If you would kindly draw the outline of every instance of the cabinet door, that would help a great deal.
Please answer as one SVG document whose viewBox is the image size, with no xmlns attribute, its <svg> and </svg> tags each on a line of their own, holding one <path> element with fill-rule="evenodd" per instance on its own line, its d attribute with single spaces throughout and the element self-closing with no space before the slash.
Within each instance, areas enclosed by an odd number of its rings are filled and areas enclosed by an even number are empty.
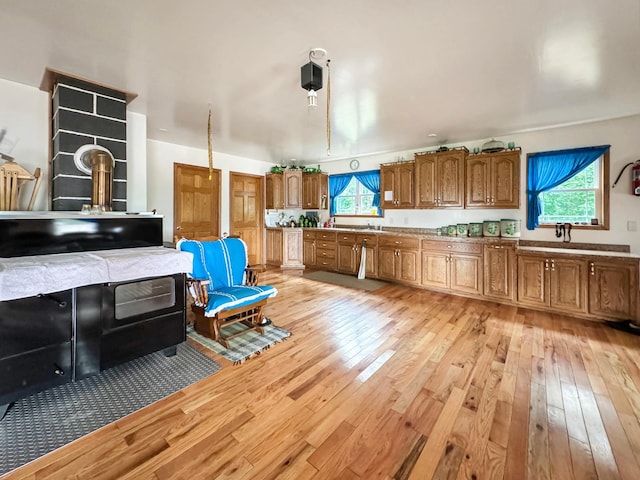
<svg viewBox="0 0 640 480">
<path fill-rule="evenodd" d="M 315 196 L 315 184 L 314 180 L 313 175 L 309 174 L 303 174 L 302 181 L 302 202 L 303 208 L 307 209 L 316 208 L 314 200 Z"/>
<path fill-rule="evenodd" d="M 395 195 L 397 199 L 397 204 L 398 208 L 413 208 L 414 204 L 414 162 L 401 164 L 397 166 L 398 172 L 396 177 L 397 181 Z"/>
<path fill-rule="evenodd" d="M 383 166 L 380 167 L 381 183 L 381 209 L 391 209 L 396 208 L 396 194 L 395 190 L 397 182 L 396 177 L 397 176 L 395 166 Z"/>
<path fill-rule="evenodd" d="M 436 205 L 436 199 L 437 195 L 436 190 L 436 157 L 433 155 L 416 155 L 415 170 L 415 183 L 416 197 L 415 206 L 419 208 L 434 208 Z"/>
<path fill-rule="evenodd" d="M 523 256 L 518 256 L 518 301 L 524 304 L 528 304 L 534 306 L 545 307 L 549 305 L 549 292 L 547 283 L 548 279 L 547 276 L 548 262 L 545 258 L 533 256 Z"/>
<path fill-rule="evenodd" d="M 445 289 L 448 289 L 450 285 L 449 266 L 449 253 L 428 252 L 422 251 L 422 270 L 421 281 L 422 285 L 427 286 Z"/>
<path fill-rule="evenodd" d="M 378 278 L 378 250 L 375 246 L 373 247 L 367 247 L 366 251 L 365 276 L 369 278 Z M 360 267 L 362 248 L 360 245 L 357 245 L 356 256 L 356 273 Z"/>
<path fill-rule="evenodd" d="M 386 247 L 379 247 L 378 252 L 378 274 L 380 278 L 384 278 L 392 280 L 396 279 L 396 262 L 397 257 L 396 252 L 398 251 L 394 248 Z"/>
<path fill-rule="evenodd" d="M 560 259 L 550 258 L 549 267 L 550 306 L 557 309 L 565 311 L 569 313 L 586 313 L 587 309 L 586 304 L 586 262 L 581 260 L 567 259 Z"/>
<path fill-rule="evenodd" d="M 355 245 L 351 244 L 339 243 L 337 246 L 337 270 L 346 273 L 352 274 L 356 273 L 356 256 Z"/>
<path fill-rule="evenodd" d="M 283 229 L 283 259 L 282 266 L 287 267 L 303 267 L 303 248 L 302 229 Z"/>
<path fill-rule="evenodd" d="M 637 304 L 638 298 L 638 261 L 625 263 L 621 262 L 609 262 L 605 260 L 589 261 L 588 283 L 589 287 L 589 313 L 606 318 L 628 320 L 638 320 Z"/>
<path fill-rule="evenodd" d="M 298 170 L 294 170 L 290 171 L 285 171 L 283 175 L 284 177 L 284 193 L 285 197 L 284 208 L 302 208 L 302 171 Z"/>
<path fill-rule="evenodd" d="M 266 259 L 266 263 L 272 265 L 282 265 L 282 230 L 268 229 L 266 233 L 267 254 Z"/>
<path fill-rule="evenodd" d="M 315 249 L 315 239 L 304 239 L 303 244 L 303 262 L 306 267 L 311 267 L 315 266 L 316 262 Z"/>
<path fill-rule="evenodd" d="M 483 279 L 482 270 L 482 257 L 474 255 L 451 254 L 449 262 L 450 266 L 450 285 L 452 290 L 472 294 L 481 295 Z"/>
<path fill-rule="evenodd" d="M 506 248 L 502 245 L 484 245 L 484 295 L 488 297 L 493 297 L 503 299 L 514 300 L 514 277 L 513 273 L 514 265 L 514 252 L 513 248 Z"/>
<path fill-rule="evenodd" d="M 464 195 L 464 166 L 465 152 L 453 152 L 446 154 L 442 154 L 438 156 L 437 169 L 437 206 L 442 207 L 462 207 Z"/>
<path fill-rule="evenodd" d="M 488 157 L 473 156 L 468 157 L 466 169 L 466 208 L 485 207 L 490 203 L 489 184 L 489 161 Z"/>
<path fill-rule="evenodd" d="M 420 281 L 420 268 L 421 260 L 419 251 L 415 250 L 405 250 L 401 249 L 397 258 L 397 279 L 404 282 L 417 283 Z"/>
<path fill-rule="evenodd" d="M 265 209 L 280 209 L 284 208 L 284 193 L 283 189 L 284 185 L 282 174 L 266 174 L 266 180 Z"/>
<path fill-rule="evenodd" d="M 491 181 L 491 206 L 497 208 L 519 208 L 519 167 L 520 159 L 518 151 L 510 155 L 504 155 L 492 157 L 491 172 L 490 183 Z"/>
</svg>

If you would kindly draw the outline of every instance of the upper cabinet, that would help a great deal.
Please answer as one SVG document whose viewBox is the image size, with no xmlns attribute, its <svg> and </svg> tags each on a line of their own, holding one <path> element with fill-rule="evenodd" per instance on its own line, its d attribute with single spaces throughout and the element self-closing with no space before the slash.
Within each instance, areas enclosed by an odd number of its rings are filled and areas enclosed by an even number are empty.
<svg viewBox="0 0 640 480">
<path fill-rule="evenodd" d="M 464 204 L 464 162 L 468 152 L 465 148 L 440 152 L 415 154 L 415 208 L 444 208 L 453 207 L 462 208 Z"/>
<path fill-rule="evenodd" d="M 466 174 L 466 208 L 519 208 L 520 202 L 520 149 L 516 149 L 497 153 L 472 155 L 467 157 Z"/>
<path fill-rule="evenodd" d="M 266 197 L 265 206 L 266 209 L 284 209 L 284 185 L 283 174 L 269 173 L 266 176 L 266 184 L 265 193 Z"/>
<path fill-rule="evenodd" d="M 381 209 L 410 209 L 414 208 L 414 162 L 403 162 L 399 163 L 386 165 L 381 165 L 380 170 L 381 190 Z"/>
<path fill-rule="evenodd" d="M 302 178 L 302 207 L 305 209 L 328 209 L 328 175 L 323 173 L 303 173 Z"/>
<path fill-rule="evenodd" d="M 284 186 L 284 209 L 298 209 L 302 208 L 302 170 L 285 170 L 283 174 Z"/>
</svg>

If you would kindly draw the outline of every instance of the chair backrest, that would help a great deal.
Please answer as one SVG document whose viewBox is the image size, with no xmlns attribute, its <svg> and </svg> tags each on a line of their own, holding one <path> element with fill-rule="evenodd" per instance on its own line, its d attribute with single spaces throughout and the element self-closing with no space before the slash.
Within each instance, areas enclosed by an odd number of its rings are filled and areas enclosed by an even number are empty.
<svg viewBox="0 0 640 480">
<path fill-rule="evenodd" d="M 201 280 L 210 280 L 208 290 L 214 290 L 224 287 L 245 284 L 245 271 L 248 264 L 247 246 L 241 238 L 224 238 L 213 241 L 204 241 L 181 239 L 176 245 L 176 249 L 193 253 L 193 269 L 190 277 Z"/>
</svg>

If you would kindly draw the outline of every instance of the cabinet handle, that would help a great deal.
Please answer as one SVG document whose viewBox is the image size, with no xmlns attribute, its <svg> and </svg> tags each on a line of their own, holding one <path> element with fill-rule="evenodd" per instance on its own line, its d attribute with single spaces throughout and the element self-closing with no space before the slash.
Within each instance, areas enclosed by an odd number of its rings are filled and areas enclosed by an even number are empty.
<svg viewBox="0 0 640 480">
<path fill-rule="evenodd" d="M 486 199 L 486 203 L 489 204 L 490 204 L 490 197 L 487 197 Z"/>
<path fill-rule="evenodd" d="M 553 258 L 551 261 L 551 270 L 554 271 L 555 271 L 555 262 Z"/>
<path fill-rule="evenodd" d="M 451 245 L 447 245 L 447 249 L 448 247 L 449 249 L 453 247 Z"/>
<path fill-rule="evenodd" d="M 505 247 L 501 245 L 494 245 L 493 248 L 496 249 L 502 249 Z"/>
<path fill-rule="evenodd" d="M 594 276 L 595 274 L 595 264 L 592 262 L 590 262 L 590 275 Z"/>
<path fill-rule="evenodd" d="M 548 271 L 549 269 L 549 260 L 547 259 L 545 259 L 545 270 Z"/>
<path fill-rule="evenodd" d="M 55 364 L 54 365 L 54 374 L 60 376 L 64 375 L 64 371 L 59 365 Z"/>
</svg>

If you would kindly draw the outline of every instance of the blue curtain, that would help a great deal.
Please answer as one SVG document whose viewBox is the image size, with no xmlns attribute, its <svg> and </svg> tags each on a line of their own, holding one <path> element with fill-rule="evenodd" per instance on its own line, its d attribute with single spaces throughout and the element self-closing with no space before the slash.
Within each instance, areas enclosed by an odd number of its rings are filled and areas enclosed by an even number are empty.
<svg viewBox="0 0 640 480">
<path fill-rule="evenodd" d="M 609 149 L 610 145 L 597 146 L 535 153 L 528 156 L 527 161 L 527 228 L 533 231 L 539 224 L 539 217 L 541 213 L 541 207 L 539 199 L 540 193 L 547 191 L 559 185 L 580 172 L 605 153 Z"/>
<path fill-rule="evenodd" d="M 353 177 L 353 174 L 349 173 L 347 174 L 330 175 L 329 178 L 330 209 L 330 215 L 333 216 L 336 214 L 336 202 L 337 196 L 341 194 L 346 188 Z"/>
<path fill-rule="evenodd" d="M 355 178 L 363 184 L 363 185 L 374 193 L 373 201 L 372 206 L 377 208 L 377 215 L 381 215 L 380 206 L 380 170 L 372 170 L 356 173 L 354 174 Z"/>
</svg>

